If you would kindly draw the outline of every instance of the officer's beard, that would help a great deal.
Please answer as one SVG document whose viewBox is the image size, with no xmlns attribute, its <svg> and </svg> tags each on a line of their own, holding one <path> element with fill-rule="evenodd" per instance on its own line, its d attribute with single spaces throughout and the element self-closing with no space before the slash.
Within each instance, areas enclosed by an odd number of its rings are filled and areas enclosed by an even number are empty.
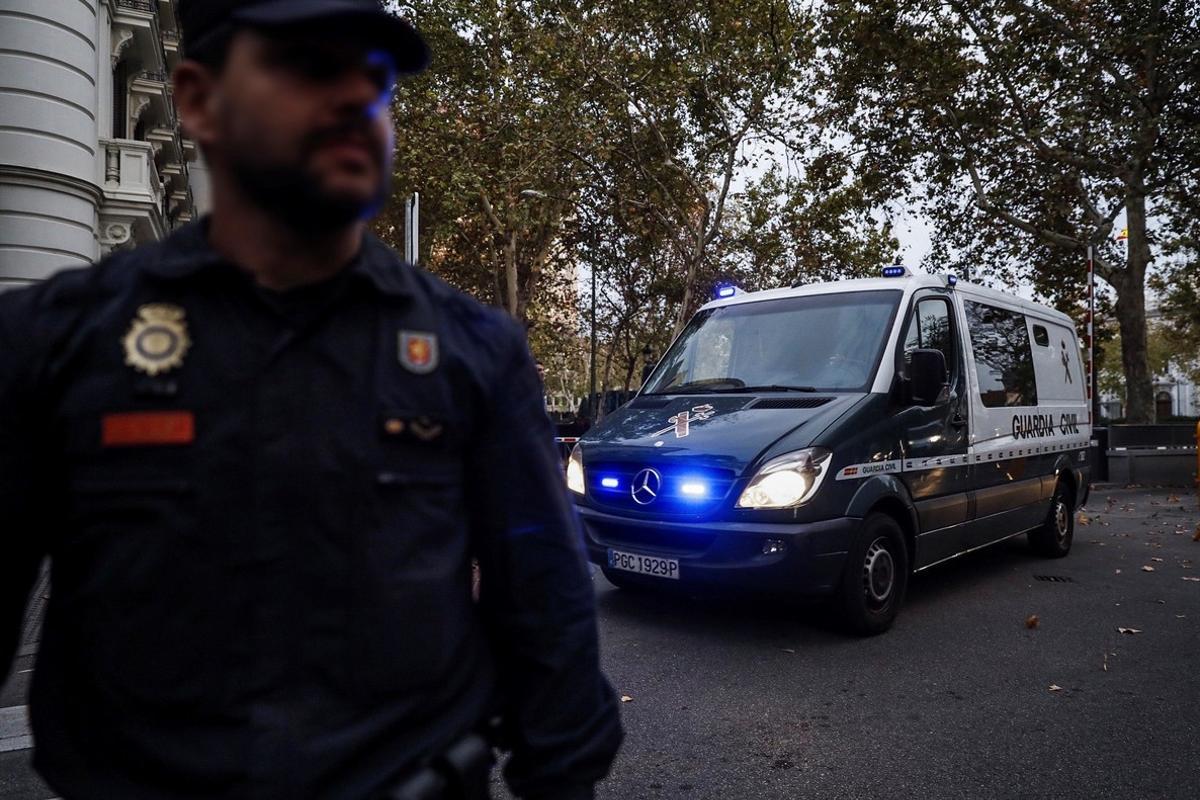
<svg viewBox="0 0 1200 800">
<path fill-rule="evenodd" d="M 374 196 L 366 199 L 354 193 L 330 191 L 323 186 L 319 177 L 306 169 L 303 162 L 328 137 L 338 135 L 340 130 L 324 130 L 315 133 L 305 141 L 300 158 L 295 163 L 271 162 L 253 147 L 243 147 L 232 153 L 229 161 L 233 178 L 249 199 L 294 231 L 308 238 L 338 231 L 353 223 L 373 216 L 387 199 L 387 178 L 381 178 Z M 379 163 L 379 173 L 384 176 L 388 173 Z"/>
</svg>

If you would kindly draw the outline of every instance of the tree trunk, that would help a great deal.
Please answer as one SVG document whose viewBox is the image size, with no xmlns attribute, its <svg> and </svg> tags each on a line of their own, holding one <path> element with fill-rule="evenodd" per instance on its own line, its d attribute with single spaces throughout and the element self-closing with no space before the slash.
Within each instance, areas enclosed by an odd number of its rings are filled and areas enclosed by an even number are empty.
<svg viewBox="0 0 1200 800">
<path fill-rule="evenodd" d="M 602 418 L 606 413 L 603 399 L 610 386 L 611 376 L 614 358 L 614 347 L 610 346 L 607 350 L 605 357 L 602 380 L 599 391 L 600 393 L 600 400 L 599 405 L 600 413 L 598 418 Z"/>
<path fill-rule="evenodd" d="M 625 392 L 629 392 L 632 384 L 632 378 L 636 369 L 637 362 L 635 357 L 634 359 L 627 360 L 623 388 Z"/>
<path fill-rule="evenodd" d="M 1146 228 L 1146 205 L 1144 196 L 1130 196 L 1126 203 L 1128 234 L 1128 254 L 1126 270 L 1122 270 L 1117 291 L 1116 313 L 1121 337 L 1122 359 L 1126 383 L 1126 422 L 1144 424 L 1154 422 L 1154 411 L 1152 381 L 1148 366 L 1147 334 L 1145 304 L 1145 275 L 1151 258 Z"/>
<path fill-rule="evenodd" d="M 505 263 L 507 291 L 506 306 L 509 313 L 514 317 L 518 317 L 519 308 L 518 301 L 519 293 L 518 288 L 517 244 L 515 231 L 510 231 L 505 247 Z"/>
<path fill-rule="evenodd" d="M 703 259 L 705 234 L 703 229 L 694 233 L 694 243 L 693 250 L 686 274 L 683 298 L 670 339 L 674 340 L 681 333 L 689 318 L 689 307 L 692 301 L 693 287 L 700 264 Z"/>
</svg>

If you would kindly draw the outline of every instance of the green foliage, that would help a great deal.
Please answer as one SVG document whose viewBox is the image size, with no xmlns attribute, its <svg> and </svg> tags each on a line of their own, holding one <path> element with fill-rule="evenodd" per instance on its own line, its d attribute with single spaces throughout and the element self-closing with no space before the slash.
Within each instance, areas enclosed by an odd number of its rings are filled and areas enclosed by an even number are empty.
<svg viewBox="0 0 1200 800">
<path fill-rule="evenodd" d="M 1093 0 L 1086 2 L 1020 0 L 832 0 L 827 5 L 820 43 L 828 52 L 826 121 L 852 139 L 860 152 L 858 167 L 882 193 L 910 203 L 932 219 L 937 230 L 931 261 L 969 266 L 972 276 L 1031 283 L 1039 294 L 1063 308 L 1079 308 L 1088 245 L 1095 247 L 1097 271 L 1119 296 L 1116 310 L 1124 341 L 1123 362 L 1134 418 L 1151 414 L 1144 322 L 1144 290 L 1148 267 L 1164 251 L 1156 230 L 1181 231 L 1193 225 L 1200 174 L 1200 73 L 1196 69 L 1200 24 L 1191 0 Z M 1127 251 L 1114 244 L 1117 220 L 1124 213 L 1129 235 Z"/>
<path fill-rule="evenodd" d="M 394 106 L 397 134 L 394 205 L 376 222 L 379 233 L 397 245 L 403 234 L 401 199 L 416 190 L 422 194 L 421 264 L 486 301 L 501 305 L 530 326 L 531 342 L 546 362 L 563 362 L 564 381 L 578 387 L 591 310 L 590 278 L 594 272 L 602 385 L 638 384 L 643 347 L 661 355 L 679 327 L 721 281 L 756 288 L 862 273 L 889 259 L 896 243 L 873 212 L 877 192 L 857 179 L 854 163 L 824 145 L 811 117 L 816 55 L 812 16 L 806 6 L 785 0 L 716 0 L 699 4 L 674 0 L 499 0 L 393 3 L 417 24 L 435 52 L 430 71 L 401 85 Z M 784 176 L 768 164 L 785 152 L 794 171 Z"/>
</svg>

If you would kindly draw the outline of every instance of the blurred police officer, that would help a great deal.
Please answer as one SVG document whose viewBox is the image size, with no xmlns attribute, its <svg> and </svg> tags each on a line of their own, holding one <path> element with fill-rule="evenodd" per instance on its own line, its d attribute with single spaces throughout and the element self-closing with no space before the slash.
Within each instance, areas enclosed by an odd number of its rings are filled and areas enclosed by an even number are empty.
<svg viewBox="0 0 1200 800">
<path fill-rule="evenodd" d="M 586 798 L 605 774 L 622 737 L 613 692 L 599 671 L 593 598 L 573 511 L 565 496 L 536 372 L 519 325 L 404 262 L 366 232 L 365 221 L 386 196 L 392 146 L 388 105 L 395 75 L 422 71 L 429 51 L 414 29 L 364 0 L 184 0 L 179 10 L 188 57 L 175 71 L 175 97 L 183 123 L 207 156 L 212 178 L 213 215 L 158 242 L 0 298 L 0 663 L 10 664 L 28 594 L 43 556 L 51 558 L 52 592 L 31 692 L 36 768 L 66 798 L 367 798 L 385 795 L 454 748 L 495 712 L 501 714 L 512 755 L 504 773 L 514 793 L 526 798 Z M 480 602 L 471 599 L 471 558 L 482 566 Z"/>
</svg>

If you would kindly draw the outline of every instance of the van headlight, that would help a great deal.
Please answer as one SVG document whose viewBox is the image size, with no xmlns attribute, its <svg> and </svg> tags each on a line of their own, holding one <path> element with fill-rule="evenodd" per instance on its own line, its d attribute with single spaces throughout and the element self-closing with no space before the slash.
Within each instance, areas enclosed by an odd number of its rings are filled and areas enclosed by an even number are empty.
<svg viewBox="0 0 1200 800">
<path fill-rule="evenodd" d="M 571 451 L 568 461 L 566 473 L 567 486 L 569 490 L 581 495 L 585 494 L 585 476 L 583 464 L 581 447 L 578 443 Z"/>
<path fill-rule="evenodd" d="M 828 468 L 831 452 L 823 448 L 807 448 L 774 458 L 762 466 L 741 495 L 736 505 L 737 508 L 777 509 L 798 506 L 810 500 L 816 493 Z"/>
</svg>

